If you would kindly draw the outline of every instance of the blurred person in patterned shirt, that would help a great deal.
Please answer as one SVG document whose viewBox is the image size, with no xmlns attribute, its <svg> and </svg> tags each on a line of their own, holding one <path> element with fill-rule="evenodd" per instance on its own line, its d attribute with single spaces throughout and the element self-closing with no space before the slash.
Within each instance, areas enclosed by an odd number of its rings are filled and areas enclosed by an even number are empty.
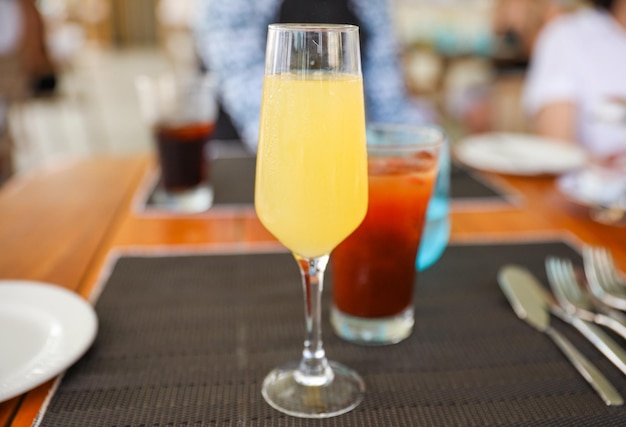
<svg viewBox="0 0 626 427">
<path fill-rule="evenodd" d="M 265 48 L 268 24 L 279 22 L 326 23 L 341 23 L 354 24 L 360 26 L 363 77 L 367 118 L 369 122 L 404 123 L 418 124 L 433 121 L 436 117 L 428 105 L 409 97 L 399 59 L 399 53 L 392 27 L 388 0 L 200 0 L 197 5 L 196 41 L 199 54 L 206 68 L 217 77 L 222 114 L 218 122 L 215 138 L 225 139 L 239 138 L 252 150 L 256 152 L 264 70 Z M 228 132 L 229 121 L 235 126 Z"/>
</svg>

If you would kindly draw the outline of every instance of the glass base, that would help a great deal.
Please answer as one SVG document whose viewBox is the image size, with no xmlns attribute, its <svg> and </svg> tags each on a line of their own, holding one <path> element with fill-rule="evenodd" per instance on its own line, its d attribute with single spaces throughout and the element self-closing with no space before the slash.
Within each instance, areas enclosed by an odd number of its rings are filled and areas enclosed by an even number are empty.
<svg viewBox="0 0 626 427">
<path fill-rule="evenodd" d="M 299 377 L 298 363 L 294 362 L 275 369 L 268 374 L 263 383 L 262 394 L 267 403 L 274 408 L 288 415 L 304 418 L 327 418 L 343 414 L 353 409 L 362 401 L 365 389 L 364 382 L 357 373 L 342 365 L 335 362 L 329 362 L 333 372 L 333 377 L 327 384 L 316 386 L 304 385 Z"/>
<path fill-rule="evenodd" d="M 206 211 L 213 205 L 213 189 L 211 185 L 203 184 L 195 188 L 177 191 L 167 191 L 160 187 L 156 189 L 153 198 L 154 205 L 161 208 L 174 212 L 187 213 L 197 213 Z"/>
<path fill-rule="evenodd" d="M 382 345 L 395 344 L 407 338 L 412 333 L 414 322 L 414 311 L 412 305 L 398 315 L 381 318 L 364 318 L 352 316 L 344 313 L 333 306 L 331 310 L 331 323 L 336 334 L 343 339 L 357 344 L 370 345 Z"/>
</svg>

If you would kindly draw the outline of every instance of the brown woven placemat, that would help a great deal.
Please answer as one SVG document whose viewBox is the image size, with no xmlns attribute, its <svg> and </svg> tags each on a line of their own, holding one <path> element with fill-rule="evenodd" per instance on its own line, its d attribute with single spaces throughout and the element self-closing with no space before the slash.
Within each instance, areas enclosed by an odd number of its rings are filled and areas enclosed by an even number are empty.
<svg viewBox="0 0 626 427">
<path fill-rule="evenodd" d="M 304 420 L 285 416 L 264 403 L 260 389 L 264 376 L 275 366 L 300 357 L 303 334 L 302 296 L 296 264 L 289 254 L 273 254 L 122 257 L 116 263 L 96 306 L 101 326 L 94 345 L 83 358 L 66 373 L 41 420 L 41 426 L 435 426 L 626 426 L 626 408 L 607 408 L 548 338 L 532 329 L 515 316 L 496 283 L 496 272 L 502 264 L 514 262 L 530 267 L 544 283 L 543 260 L 546 255 L 562 255 L 580 261 L 578 254 L 563 242 L 500 245 L 451 245 L 439 262 L 421 275 L 417 289 L 416 327 L 411 337 L 398 345 L 383 347 L 362 347 L 343 342 L 332 333 L 328 320 L 330 289 L 325 290 L 324 320 L 325 344 L 329 357 L 355 369 L 363 376 L 367 387 L 365 400 L 353 412 L 327 420 Z M 588 343 L 565 325 L 554 322 L 608 377 L 613 384 L 626 396 L 626 378 Z"/>
</svg>

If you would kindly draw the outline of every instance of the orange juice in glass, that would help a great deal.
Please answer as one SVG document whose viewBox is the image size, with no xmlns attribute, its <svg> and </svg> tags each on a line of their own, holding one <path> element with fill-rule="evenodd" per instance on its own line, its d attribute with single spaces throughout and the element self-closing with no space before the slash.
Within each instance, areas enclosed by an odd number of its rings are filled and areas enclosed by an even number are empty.
<svg viewBox="0 0 626 427">
<path fill-rule="evenodd" d="M 361 77 L 346 74 L 313 73 L 306 76 L 288 73 L 265 76 L 263 106 L 260 130 L 260 148 L 257 155 L 259 170 L 257 174 L 255 204 L 257 213 L 264 226 L 287 247 L 301 256 L 316 257 L 330 253 L 335 246 L 353 231 L 364 218 L 367 207 L 367 187 L 364 104 Z"/>
<path fill-rule="evenodd" d="M 445 139 L 443 132 L 436 127 L 387 125 L 371 125 L 367 137 L 369 190 L 367 215 L 359 227 L 333 251 L 333 305 L 331 319 L 335 332 L 344 339 L 361 344 L 381 345 L 398 342 L 410 335 L 414 324 L 413 299 L 416 275 L 415 261 L 422 234 L 426 211 L 437 176 L 439 154 Z"/>
</svg>

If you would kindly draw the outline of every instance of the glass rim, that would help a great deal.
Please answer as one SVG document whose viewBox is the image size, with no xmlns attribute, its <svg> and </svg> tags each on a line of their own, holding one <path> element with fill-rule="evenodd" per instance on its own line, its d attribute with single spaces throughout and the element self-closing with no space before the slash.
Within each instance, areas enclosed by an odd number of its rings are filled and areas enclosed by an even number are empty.
<svg viewBox="0 0 626 427">
<path fill-rule="evenodd" d="M 319 23 L 276 23 L 272 24 L 269 24 L 268 29 L 276 31 L 284 31 L 325 32 L 353 32 L 358 31 L 359 27 L 355 25 L 351 24 L 320 23 Z"/>
<path fill-rule="evenodd" d="M 417 148 L 422 149 L 431 149 L 443 146 L 447 140 L 447 135 L 442 127 L 434 124 L 413 124 L 373 123 L 366 126 L 366 145 L 368 151 L 412 151 Z M 392 142 L 388 143 L 370 143 L 370 138 L 368 136 L 371 131 L 380 134 L 384 132 L 395 132 L 400 134 L 411 133 L 415 133 L 426 137 L 410 143 L 397 143 Z"/>
</svg>

